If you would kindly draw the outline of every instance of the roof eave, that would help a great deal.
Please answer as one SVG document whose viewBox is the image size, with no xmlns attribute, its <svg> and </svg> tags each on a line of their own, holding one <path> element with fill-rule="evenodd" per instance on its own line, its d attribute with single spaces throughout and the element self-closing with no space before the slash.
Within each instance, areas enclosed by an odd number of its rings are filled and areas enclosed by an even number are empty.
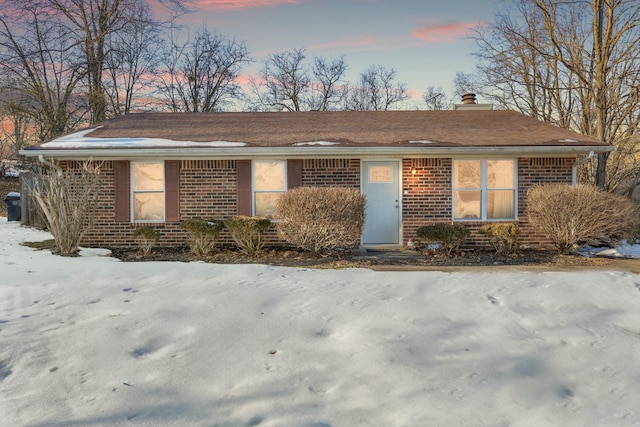
<svg viewBox="0 0 640 427">
<path fill-rule="evenodd" d="M 426 146 L 412 147 L 384 147 L 378 146 L 356 147 L 271 147 L 213 148 L 158 148 L 96 149 L 30 149 L 20 150 L 19 154 L 29 157 L 43 156 L 52 159 L 88 159 L 92 158 L 108 160 L 121 159 L 156 158 L 169 159 L 188 159 L 192 158 L 225 159 L 284 158 L 355 158 L 359 157 L 374 158 L 405 157 L 451 157 L 476 155 L 481 156 L 490 154 L 503 156 L 534 157 L 583 154 L 591 152 L 598 153 L 612 151 L 614 146 L 593 145 L 581 145 L 579 146 L 501 146 L 463 147 L 430 147 Z"/>
</svg>

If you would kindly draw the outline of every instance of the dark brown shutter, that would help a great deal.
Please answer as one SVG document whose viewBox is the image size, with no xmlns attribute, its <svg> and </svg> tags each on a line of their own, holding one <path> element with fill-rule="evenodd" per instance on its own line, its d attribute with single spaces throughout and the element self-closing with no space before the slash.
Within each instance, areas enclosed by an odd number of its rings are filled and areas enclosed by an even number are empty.
<svg viewBox="0 0 640 427">
<path fill-rule="evenodd" d="M 236 167 L 237 191 L 237 215 L 252 216 L 252 193 L 251 160 L 236 160 Z"/>
<path fill-rule="evenodd" d="M 178 222 L 180 219 L 180 207 L 179 203 L 180 195 L 179 191 L 180 181 L 180 160 L 169 160 L 165 162 L 165 222 Z"/>
<path fill-rule="evenodd" d="M 293 160 L 291 159 L 287 161 L 287 179 L 288 189 L 296 188 L 302 186 L 302 168 L 303 160 L 299 159 Z"/>
<path fill-rule="evenodd" d="M 115 222 L 131 222 L 130 207 L 130 161 L 114 161 L 115 187 Z"/>
</svg>

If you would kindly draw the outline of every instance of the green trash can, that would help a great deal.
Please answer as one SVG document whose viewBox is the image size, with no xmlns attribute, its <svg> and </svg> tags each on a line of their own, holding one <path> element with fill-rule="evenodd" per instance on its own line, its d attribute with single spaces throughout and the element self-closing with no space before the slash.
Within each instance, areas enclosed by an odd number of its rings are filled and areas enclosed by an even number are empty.
<svg viewBox="0 0 640 427">
<path fill-rule="evenodd" d="M 20 193 L 16 192 L 10 192 L 5 198 L 7 209 L 7 221 L 20 221 L 21 219 Z"/>
</svg>

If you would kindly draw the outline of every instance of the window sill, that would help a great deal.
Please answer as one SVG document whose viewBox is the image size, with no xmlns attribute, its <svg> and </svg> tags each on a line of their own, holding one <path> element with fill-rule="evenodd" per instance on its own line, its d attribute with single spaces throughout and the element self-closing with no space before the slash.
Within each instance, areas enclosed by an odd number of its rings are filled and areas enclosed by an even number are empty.
<svg viewBox="0 0 640 427">
<path fill-rule="evenodd" d="M 460 218 L 456 219 L 452 219 L 453 222 L 514 222 L 519 220 L 516 218 L 507 218 L 493 219 L 471 218 Z"/>
</svg>

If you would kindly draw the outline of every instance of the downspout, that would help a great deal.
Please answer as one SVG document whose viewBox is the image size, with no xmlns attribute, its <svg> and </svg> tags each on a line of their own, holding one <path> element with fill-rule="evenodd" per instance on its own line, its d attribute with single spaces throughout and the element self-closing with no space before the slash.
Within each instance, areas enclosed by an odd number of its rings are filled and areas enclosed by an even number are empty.
<svg viewBox="0 0 640 427">
<path fill-rule="evenodd" d="M 586 157 L 576 162 L 572 167 L 572 185 L 576 185 L 577 183 L 577 171 L 578 167 L 585 163 L 593 158 L 595 154 L 594 151 L 590 151 L 589 155 Z"/>
<path fill-rule="evenodd" d="M 39 155 L 38 156 L 38 160 L 42 163 L 56 170 L 59 176 L 60 175 L 62 174 L 62 168 L 61 168 L 57 165 L 47 160 L 46 160 L 42 154 L 41 154 Z"/>
</svg>

